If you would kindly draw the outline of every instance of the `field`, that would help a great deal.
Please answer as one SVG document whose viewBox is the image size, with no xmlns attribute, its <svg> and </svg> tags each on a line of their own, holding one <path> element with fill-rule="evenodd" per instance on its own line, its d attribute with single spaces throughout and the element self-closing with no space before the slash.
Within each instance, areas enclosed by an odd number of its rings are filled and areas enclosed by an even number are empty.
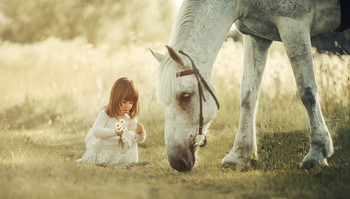
<svg viewBox="0 0 350 199">
<path fill-rule="evenodd" d="M 305 110 L 300 102 L 288 60 L 281 44 L 274 44 L 270 52 L 266 72 L 264 77 L 257 121 L 259 151 L 259 160 L 248 167 L 229 169 L 220 169 L 220 161 L 231 149 L 237 128 L 239 116 L 239 89 L 242 72 L 242 44 L 229 40 L 224 43 L 215 64 L 212 80 L 217 89 L 222 107 L 210 127 L 207 146 L 200 149 L 198 162 L 193 171 L 186 173 L 179 173 L 170 168 L 166 155 L 163 138 L 164 120 L 163 107 L 157 103 L 155 93 L 157 64 L 147 48 L 164 51 L 163 43 L 146 43 L 139 45 L 130 45 L 118 51 L 110 51 L 102 47 L 94 47 L 83 39 L 66 41 L 55 38 L 50 38 L 30 45 L 4 42 L 0 44 L 0 90 L 1 94 L 0 105 L 0 169 L 0 198 L 194 198 L 347 198 L 350 193 L 348 188 L 350 184 L 349 104 L 350 94 L 349 73 L 350 56 L 346 55 L 341 56 L 314 52 L 315 68 L 320 89 L 320 97 L 327 124 L 334 140 L 335 153 L 329 160 L 329 166 L 325 168 L 318 167 L 308 170 L 299 169 L 298 163 L 307 153 L 309 146 L 308 124 Z M 96 166 L 78 164 L 74 161 L 81 157 L 85 149 L 84 137 L 91 126 L 98 112 L 107 102 L 110 89 L 114 81 L 121 76 L 127 76 L 135 80 L 140 91 L 141 101 L 141 111 L 139 119 L 148 131 L 147 141 L 139 146 L 140 163 L 125 169 L 104 168 Z"/>
<path fill-rule="evenodd" d="M 258 161 L 246 166 L 234 168 L 220 168 L 220 161 L 231 149 L 238 126 L 240 107 L 240 82 L 242 78 L 243 45 L 230 39 L 224 42 L 214 65 L 212 81 L 217 91 L 221 107 L 208 131 L 208 144 L 199 150 L 199 159 L 192 172 L 180 173 L 171 168 L 167 159 L 164 142 L 164 107 L 156 101 L 157 63 L 147 48 L 164 52 L 173 19 L 168 1 L 107 0 L 103 1 L 68 0 L 54 1 L 39 0 L 35 1 L 0 1 L 0 188 L 0 199 L 31 198 L 36 199 L 59 198 L 251 198 L 350 198 L 350 55 L 341 55 L 329 53 L 320 53 L 313 49 L 314 64 L 323 114 L 333 139 L 335 152 L 328 160 L 329 167 L 317 167 L 307 170 L 299 168 L 299 163 L 309 150 L 309 130 L 307 114 L 299 98 L 290 64 L 282 43 L 274 43 L 269 52 L 267 65 L 264 76 L 257 117 Z M 141 111 L 138 118 L 147 130 L 147 140 L 139 146 L 139 163 L 124 169 L 105 168 L 91 165 L 77 164 L 75 160 L 82 156 L 85 150 L 84 138 L 100 110 L 107 104 L 110 90 L 115 80 L 125 75 L 135 81 L 139 90 Z"/>
</svg>

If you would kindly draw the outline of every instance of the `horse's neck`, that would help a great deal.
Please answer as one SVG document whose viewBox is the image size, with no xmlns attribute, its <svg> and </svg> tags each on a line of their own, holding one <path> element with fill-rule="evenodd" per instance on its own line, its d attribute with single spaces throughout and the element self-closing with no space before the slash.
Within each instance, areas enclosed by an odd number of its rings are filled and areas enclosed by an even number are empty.
<svg viewBox="0 0 350 199">
<path fill-rule="evenodd" d="M 213 64 L 220 48 L 232 24 L 236 20 L 234 9 L 235 1 L 209 0 L 203 0 L 197 1 L 193 0 L 189 0 L 184 2 L 180 9 L 170 42 L 171 46 L 178 50 L 182 50 L 188 53 L 194 61 L 203 75 L 211 77 L 210 76 Z"/>
</svg>

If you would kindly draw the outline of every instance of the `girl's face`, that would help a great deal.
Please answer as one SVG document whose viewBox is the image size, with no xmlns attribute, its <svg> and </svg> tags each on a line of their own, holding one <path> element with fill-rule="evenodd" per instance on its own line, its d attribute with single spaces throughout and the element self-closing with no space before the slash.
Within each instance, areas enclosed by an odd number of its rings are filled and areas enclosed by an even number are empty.
<svg viewBox="0 0 350 199">
<path fill-rule="evenodd" d="M 122 111 L 122 114 L 128 113 L 129 114 L 131 109 L 132 109 L 134 103 L 133 101 L 123 100 L 122 101 L 120 107 L 119 106 L 121 113 Z"/>
</svg>

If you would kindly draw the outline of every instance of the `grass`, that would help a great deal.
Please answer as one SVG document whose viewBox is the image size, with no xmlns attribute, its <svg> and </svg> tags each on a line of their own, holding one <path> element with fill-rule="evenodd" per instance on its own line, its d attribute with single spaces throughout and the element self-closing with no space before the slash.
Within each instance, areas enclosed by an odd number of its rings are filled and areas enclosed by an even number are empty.
<svg viewBox="0 0 350 199">
<path fill-rule="evenodd" d="M 112 51 L 104 47 L 94 47 L 81 38 L 69 41 L 52 38 L 31 44 L 0 43 L 0 50 L 0 192 L 0 198 L 209 198 L 347 198 L 350 193 L 348 188 L 350 184 L 349 104 L 350 94 L 349 90 L 350 56 L 313 53 L 323 112 L 334 141 L 335 153 L 329 160 L 329 167 L 318 167 L 308 170 L 299 169 L 299 162 L 307 154 L 309 147 L 308 125 L 306 113 L 298 97 L 290 65 L 281 44 L 274 44 L 270 52 L 263 82 L 257 120 L 259 161 L 252 162 L 250 166 L 233 169 L 220 169 L 220 160 L 231 150 L 239 119 L 239 90 L 242 73 L 242 44 L 225 41 L 215 64 L 212 80 L 218 92 L 220 102 L 222 107 L 210 127 L 207 146 L 200 149 L 198 162 L 193 171 L 186 173 L 179 173 L 173 170 L 168 163 L 163 140 L 164 118 L 164 108 L 157 103 L 155 94 L 156 62 L 148 51 L 148 47 L 162 51 L 165 47 L 156 43 L 144 43 L 140 45 L 131 45 L 118 51 Z M 85 150 L 84 137 L 94 121 L 98 112 L 107 102 L 110 89 L 115 80 L 122 76 L 127 76 L 135 80 L 138 86 L 141 98 L 141 111 L 139 119 L 146 127 L 148 134 L 147 141 L 139 146 L 139 163 L 126 169 L 105 168 L 91 165 L 78 164 L 74 161 L 81 157 Z"/>
</svg>

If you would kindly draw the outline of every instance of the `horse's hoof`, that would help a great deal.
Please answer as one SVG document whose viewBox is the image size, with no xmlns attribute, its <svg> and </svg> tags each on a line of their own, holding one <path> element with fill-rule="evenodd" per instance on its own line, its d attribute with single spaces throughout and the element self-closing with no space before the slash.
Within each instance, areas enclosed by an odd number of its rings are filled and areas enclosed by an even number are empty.
<svg viewBox="0 0 350 199">
<path fill-rule="evenodd" d="M 319 160 L 313 159 L 309 159 L 305 160 L 305 159 L 300 163 L 300 167 L 306 169 L 310 169 L 316 166 L 317 165 L 324 166 L 328 166 L 327 159 L 326 158 Z"/>
<path fill-rule="evenodd" d="M 227 156 L 221 161 L 221 165 L 223 166 L 228 165 L 241 165 L 241 166 L 246 164 L 247 163 L 249 159 L 246 160 L 242 158 L 230 158 Z"/>
<path fill-rule="evenodd" d="M 221 168 L 229 168 L 235 170 L 238 168 L 244 167 L 245 169 L 248 165 L 249 167 L 250 160 L 256 160 L 258 159 L 254 156 L 255 157 L 254 159 L 246 158 L 231 158 L 228 154 L 221 162 Z"/>
<path fill-rule="evenodd" d="M 300 164 L 301 167 L 304 168 L 308 169 L 317 166 L 315 165 L 326 166 L 328 165 L 327 161 L 327 157 L 324 152 L 323 148 L 316 147 L 312 147 L 309 152 L 305 157 Z"/>
<path fill-rule="evenodd" d="M 247 160 L 249 161 L 243 164 L 239 164 L 231 162 L 232 163 L 225 163 L 221 164 L 221 170 L 225 171 L 226 169 L 230 169 L 234 171 L 246 172 L 259 167 L 259 165 L 258 161 L 254 160 Z"/>
</svg>

